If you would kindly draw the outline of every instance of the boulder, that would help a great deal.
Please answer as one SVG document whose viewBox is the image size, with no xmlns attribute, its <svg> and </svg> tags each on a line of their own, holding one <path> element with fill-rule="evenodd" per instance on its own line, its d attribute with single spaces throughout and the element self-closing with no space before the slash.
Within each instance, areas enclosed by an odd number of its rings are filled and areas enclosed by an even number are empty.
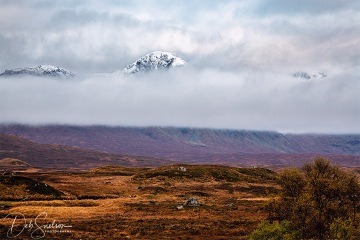
<svg viewBox="0 0 360 240">
<path fill-rule="evenodd" d="M 200 204 L 197 198 L 189 198 L 184 204 L 184 206 L 192 206 L 190 207 L 196 206 L 200 206 Z"/>
</svg>

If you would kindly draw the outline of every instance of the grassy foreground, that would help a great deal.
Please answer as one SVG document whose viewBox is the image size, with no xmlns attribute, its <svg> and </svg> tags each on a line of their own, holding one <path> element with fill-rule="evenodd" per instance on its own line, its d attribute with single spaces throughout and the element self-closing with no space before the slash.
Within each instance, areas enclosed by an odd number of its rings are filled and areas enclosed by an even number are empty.
<svg viewBox="0 0 360 240">
<path fill-rule="evenodd" d="M 266 216 L 263 207 L 263 202 L 280 190 L 276 180 L 277 174 L 271 170 L 258 168 L 238 168 L 219 166 L 175 165 L 151 169 L 141 168 L 128 168 L 108 166 L 81 172 L 51 171 L 5 173 L 0 176 L 0 235 L 2 240 L 13 236 L 17 239 L 28 239 L 39 237 L 46 239 L 205 239 L 244 239 Z M 190 199 L 198 200 L 196 205 L 183 204 Z"/>
</svg>

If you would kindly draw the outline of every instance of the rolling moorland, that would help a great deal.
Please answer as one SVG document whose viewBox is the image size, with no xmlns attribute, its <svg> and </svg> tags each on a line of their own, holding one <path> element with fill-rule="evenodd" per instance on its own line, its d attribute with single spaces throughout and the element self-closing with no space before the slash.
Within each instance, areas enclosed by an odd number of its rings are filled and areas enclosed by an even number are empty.
<svg viewBox="0 0 360 240">
<path fill-rule="evenodd" d="M 18 239 L 42 238 L 47 239 L 205 239 L 246 239 L 259 223 L 269 217 L 264 205 L 273 199 L 277 199 L 281 188 L 278 179 L 278 172 L 263 168 L 243 168 L 214 165 L 172 165 L 154 168 L 128 168 L 116 166 L 106 166 L 84 170 L 54 170 L 34 168 L 19 160 L 8 159 L 0 161 L 1 174 L 0 179 L 0 236 L 4 239 L 11 237 Z M 343 169 L 359 175 L 360 168 Z"/>
<path fill-rule="evenodd" d="M 277 174 L 269 169 L 255 168 L 238 168 L 207 165 L 198 166 L 194 165 L 173 165 L 159 168 L 129 168 L 109 166 L 82 171 L 47 171 L 37 169 L 18 171 L 12 175 L 0 175 L 0 186 L 1 190 L 0 203 L 0 212 L 2 216 L 11 215 L 0 220 L 0 236 L 6 237 L 15 213 L 22 213 L 28 221 L 36 218 L 40 213 L 47 212 L 48 218 L 39 220 L 39 224 L 46 224 L 54 220 L 58 223 L 72 226 L 70 232 L 52 233 L 45 233 L 45 239 L 202 239 L 206 237 L 213 239 L 244 239 L 266 215 L 263 210 L 263 204 L 267 197 L 278 192 L 279 187 L 275 180 Z M 35 228 L 17 235 L 16 239 L 29 239 Z M 19 233 L 23 227 L 22 220 L 13 229 L 14 235 Z M 39 231 L 32 236 L 40 236 L 43 232 Z M 184 166 L 185 171 L 179 169 Z"/>
<path fill-rule="evenodd" d="M 279 173 L 286 167 L 301 167 L 304 163 L 313 161 L 316 156 L 323 155 L 349 173 L 360 175 L 359 135 L 286 135 L 274 132 L 239 131 L 180 128 L 147 128 L 56 126 L 1 125 L 0 131 L 0 235 L 2 239 L 32 239 L 36 238 L 51 239 L 247 239 L 250 233 L 263 221 L 269 217 L 265 207 L 267 203 L 280 197 L 281 186 L 279 182 Z"/>
</svg>

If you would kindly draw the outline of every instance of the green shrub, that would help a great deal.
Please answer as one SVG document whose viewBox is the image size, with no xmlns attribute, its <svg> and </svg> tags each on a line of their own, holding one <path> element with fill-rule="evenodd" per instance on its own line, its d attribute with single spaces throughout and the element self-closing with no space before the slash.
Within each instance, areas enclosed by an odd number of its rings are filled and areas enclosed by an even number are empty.
<svg viewBox="0 0 360 240">
<path fill-rule="evenodd" d="M 260 224 L 252 233 L 249 237 L 249 240 L 292 240 L 299 239 L 299 233 L 293 230 L 291 230 L 291 223 L 288 221 L 270 223 L 266 221 Z"/>
</svg>

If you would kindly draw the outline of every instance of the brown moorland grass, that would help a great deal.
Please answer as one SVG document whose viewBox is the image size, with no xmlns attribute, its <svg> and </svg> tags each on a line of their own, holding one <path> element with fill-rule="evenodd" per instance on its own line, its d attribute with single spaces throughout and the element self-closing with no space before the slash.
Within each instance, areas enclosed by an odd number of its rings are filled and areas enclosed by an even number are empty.
<svg viewBox="0 0 360 240">
<path fill-rule="evenodd" d="M 229 167 L 209 165 L 183 165 L 187 171 L 179 171 L 179 165 L 157 168 L 125 168 L 108 166 L 87 171 L 70 172 L 62 171 L 48 171 L 16 173 L 15 176 L 46 185 L 63 194 L 57 198 L 46 199 L 51 196 L 28 192 L 28 185 L 19 183 L 12 186 L 0 183 L 0 187 L 17 189 L 17 196 L 30 195 L 29 199 L 23 200 L 19 199 L 8 201 L 9 192 L 0 195 L 0 233 L 1 239 L 7 239 L 7 232 L 11 226 L 15 212 L 25 216 L 28 223 L 42 213 L 47 213 L 46 219 L 40 218 L 38 222 L 44 225 L 52 222 L 71 225 L 70 232 L 48 232 L 43 239 L 207 239 L 244 239 L 266 216 L 262 206 L 272 195 L 277 193 L 279 187 L 275 181 L 277 174 L 271 170 L 254 168 L 244 169 Z M 16 239 L 30 239 L 34 228 L 22 232 Z M 190 198 L 197 198 L 200 206 L 182 206 Z M 18 221 L 18 232 L 23 226 L 23 221 Z M 34 194 L 38 194 L 36 198 L 32 198 Z M 13 214 L 8 217 L 4 218 L 7 214 Z"/>
</svg>

